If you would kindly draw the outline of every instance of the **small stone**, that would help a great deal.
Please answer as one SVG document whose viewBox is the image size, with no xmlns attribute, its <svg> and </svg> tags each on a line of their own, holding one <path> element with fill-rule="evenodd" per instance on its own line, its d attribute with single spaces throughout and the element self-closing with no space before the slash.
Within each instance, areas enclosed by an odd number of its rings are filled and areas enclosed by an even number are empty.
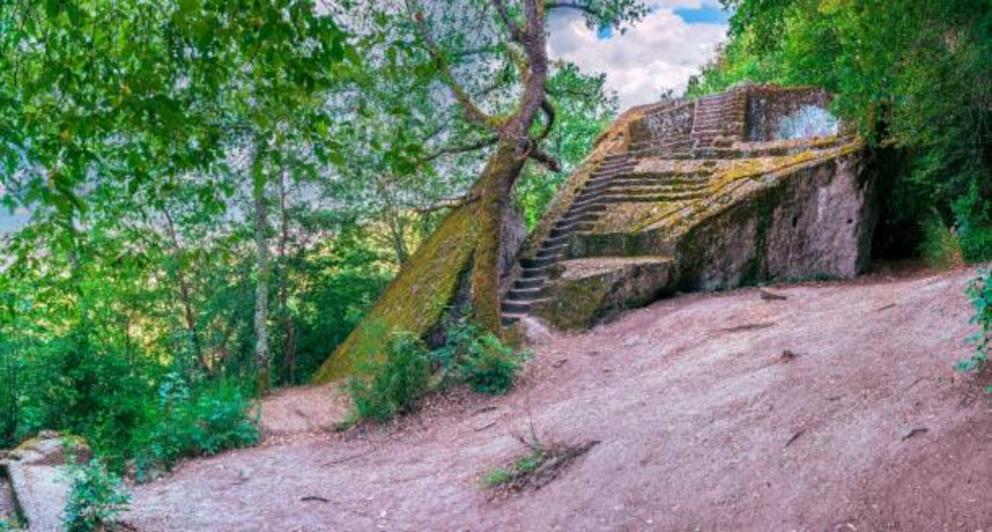
<svg viewBox="0 0 992 532">
<path fill-rule="evenodd" d="M 780 300 L 786 300 L 788 296 L 781 295 L 762 288 L 763 289 L 759 289 L 760 298 L 765 301 Z"/>
</svg>

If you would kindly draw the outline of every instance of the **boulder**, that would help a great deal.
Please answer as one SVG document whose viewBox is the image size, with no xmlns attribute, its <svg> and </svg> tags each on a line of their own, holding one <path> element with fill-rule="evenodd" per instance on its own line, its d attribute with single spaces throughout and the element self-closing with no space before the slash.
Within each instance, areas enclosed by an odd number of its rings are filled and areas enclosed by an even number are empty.
<svg viewBox="0 0 992 532">
<path fill-rule="evenodd" d="M 26 441 L 0 459 L 0 469 L 8 480 L 19 513 L 29 530 L 52 531 L 61 530 L 61 517 L 67 501 L 71 483 L 67 471 L 67 466 L 72 463 L 85 463 L 91 459 L 92 453 L 82 438 L 62 435 L 52 431 L 42 431 L 37 436 Z"/>
</svg>

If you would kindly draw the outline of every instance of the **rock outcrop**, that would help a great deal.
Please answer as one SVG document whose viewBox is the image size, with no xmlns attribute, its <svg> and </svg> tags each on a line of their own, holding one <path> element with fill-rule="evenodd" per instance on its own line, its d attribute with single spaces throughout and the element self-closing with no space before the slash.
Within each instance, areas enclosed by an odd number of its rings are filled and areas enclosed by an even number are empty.
<svg viewBox="0 0 992 532">
<path fill-rule="evenodd" d="M 642 108 L 585 165 L 573 175 L 553 203 L 549 213 L 525 243 L 515 276 L 503 299 L 503 322 L 509 326 L 528 314 L 540 317 L 560 328 L 586 328 L 624 308 L 642 305 L 675 291 L 716 290 L 774 280 L 855 276 L 868 268 L 875 213 L 872 184 L 865 171 L 865 149 L 858 137 L 839 132 L 837 122 L 825 110 L 830 95 L 819 89 L 745 85 L 724 94 Z"/>
<path fill-rule="evenodd" d="M 61 517 L 68 497 L 70 480 L 65 467 L 70 463 L 84 463 L 91 458 L 90 450 L 80 438 L 64 437 L 53 431 L 43 431 L 36 437 L 25 441 L 15 449 L 0 456 L 0 483 L 8 483 L 1 491 L 8 493 L 13 512 L 29 530 L 52 531 L 62 529 Z M 66 452 L 67 443 L 72 448 L 71 454 Z"/>
</svg>

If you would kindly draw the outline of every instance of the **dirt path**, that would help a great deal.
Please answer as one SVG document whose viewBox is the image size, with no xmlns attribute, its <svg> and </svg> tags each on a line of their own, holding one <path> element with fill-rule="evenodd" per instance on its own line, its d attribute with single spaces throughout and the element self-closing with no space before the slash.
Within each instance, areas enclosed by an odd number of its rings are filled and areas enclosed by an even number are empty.
<svg viewBox="0 0 992 532">
<path fill-rule="evenodd" d="M 431 400 L 423 413 L 387 427 L 338 434 L 307 431 L 307 437 L 183 464 L 171 477 L 135 489 L 133 509 L 124 519 L 142 530 L 648 530 L 975 530 L 992 525 L 992 505 L 986 501 L 992 487 L 992 415 L 988 403 L 951 365 L 968 353 L 961 340 L 971 332 L 963 288 L 973 271 L 889 280 L 878 276 L 847 284 L 810 285 L 776 289 L 786 300 L 763 300 L 758 290 L 680 297 L 660 302 L 582 335 L 551 335 L 536 351 L 522 385 L 508 397 L 492 399 L 461 393 Z M 529 417 L 544 440 L 571 443 L 601 441 L 544 489 L 494 499 L 478 485 L 484 472 L 524 451 L 512 433 L 526 433 Z"/>
</svg>

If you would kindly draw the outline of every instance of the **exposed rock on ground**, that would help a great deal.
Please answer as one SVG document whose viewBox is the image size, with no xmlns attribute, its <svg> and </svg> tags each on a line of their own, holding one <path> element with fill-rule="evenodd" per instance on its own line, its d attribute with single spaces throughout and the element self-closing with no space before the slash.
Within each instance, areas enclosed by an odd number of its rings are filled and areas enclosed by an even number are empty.
<svg viewBox="0 0 992 532">
<path fill-rule="evenodd" d="M 758 289 L 680 296 L 663 300 L 582 334 L 552 333 L 536 350 L 520 387 L 500 399 L 462 393 L 429 399 L 422 412 L 386 427 L 322 434 L 181 464 L 172 476 L 137 488 L 126 522 L 146 531 L 337 530 L 981 530 L 990 524 L 985 494 L 992 490 L 992 415 L 989 400 L 970 378 L 952 371 L 954 362 L 970 354 L 962 339 L 973 332 L 964 288 L 974 270 L 946 274 L 914 273 L 908 278 L 877 274 L 851 281 L 773 287 L 784 299 L 765 300 Z M 594 440 L 601 442 L 540 489 L 492 501 L 480 483 L 486 472 L 527 452 L 514 435 L 529 434 L 531 423 L 543 441 L 575 445 Z"/>
<path fill-rule="evenodd" d="M 0 487 L 0 506 L 7 506 L 25 520 L 30 530 L 45 531 L 61 530 L 61 517 L 69 494 L 69 479 L 66 472 L 66 465 L 72 461 L 78 463 L 87 462 L 92 455 L 85 443 L 77 438 L 63 438 L 60 434 L 43 430 L 38 436 L 24 442 L 0 460 L 0 483 L 9 482 L 5 487 Z M 66 455 L 65 442 L 72 444 L 72 455 Z M 5 493 L 7 503 L 3 501 Z"/>
</svg>

